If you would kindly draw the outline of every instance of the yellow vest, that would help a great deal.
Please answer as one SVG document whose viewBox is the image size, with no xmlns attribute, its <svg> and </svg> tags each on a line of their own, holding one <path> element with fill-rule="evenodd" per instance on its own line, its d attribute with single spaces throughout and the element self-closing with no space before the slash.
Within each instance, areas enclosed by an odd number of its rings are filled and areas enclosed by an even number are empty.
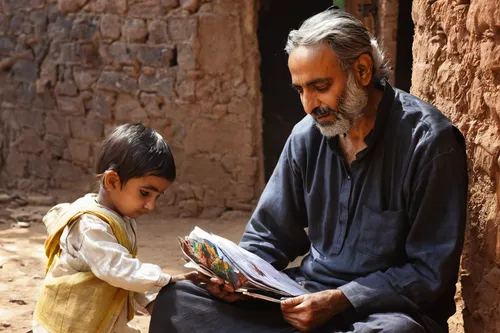
<svg viewBox="0 0 500 333">
<path fill-rule="evenodd" d="M 115 287 L 102 280 L 98 279 L 92 272 L 79 272 L 74 274 L 60 277 L 54 277 L 49 274 L 45 280 L 35 309 L 34 318 L 46 329 L 52 333 L 109 333 L 117 319 L 124 306 L 128 303 L 128 321 L 134 318 L 134 302 L 133 293 L 123 289 Z M 136 247 L 132 248 L 126 233 L 113 215 L 104 208 L 85 200 L 83 205 L 75 203 L 53 223 L 48 227 L 49 235 L 45 243 L 45 252 L 48 258 L 47 273 L 51 269 L 54 263 L 58 260 L 60 251 L 60 238 L 65 227 L 85 214 L 92 214 L 109 224 L 115 236 L 120 244 L 129 250 L 132 256 L 136 258 L 137 252 Z"/>
</svg>

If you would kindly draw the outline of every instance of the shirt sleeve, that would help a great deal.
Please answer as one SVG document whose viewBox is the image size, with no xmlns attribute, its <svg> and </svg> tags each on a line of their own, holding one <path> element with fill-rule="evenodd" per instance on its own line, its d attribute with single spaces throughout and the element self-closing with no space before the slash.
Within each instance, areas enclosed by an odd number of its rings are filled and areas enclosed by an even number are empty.
<svg viewBox="0 0 500 333">
<path fill-rule="evenodd" d="M 349 300 L 358 312 L 365 313 L 392 311 L 416 311 L 427 304 L 431 304 L 442 295 L 447 286 L 454 285 L 459 265 L 460 255 L 462 250 L 466 216 L 467 190 L 467 169 L 464 149 L 460 147 L 451 149 L 436 156 L 421 169 L 411 186 L 408 211 L 410 227 L 405 246 L 407 257 L 406 263 L 353 280 L 339 288 Z"/>
<path fill-rule="evenodd" d="M 80 246 L 78 252 L 96 276 L 98 278 L 107 282 L 113 286 L 136 292 L 145 292 L 156 286 L 163 286 L 169 283 L 170 279 L 169 275 L 163 272 L 159 266 L 152 264 L 142 263 L 138 258 L 133 258 L 126 248 L 119 244 L 112 231 L 111 227 L 105 222 L 95 217 L 91 223 L 86 222 L 79 228 L 82 229 Z M 83 216 L 79 223 L 83 222 L 86 216 Z"/>
<path fill-rule="evenodd" d="M 297 257 L 306 254 L 309 249 L 310 242 L 304 228 L 307 227 L 307 220 L 301 174 L 300 169 L 294 160 L 294 148 L 292 137 L 289 137 L 274 171 L 247 226 L 240 242 L 240 246 L 257 255 L 270 263 L 279 270 L 283 269 Z"/>
</svg>

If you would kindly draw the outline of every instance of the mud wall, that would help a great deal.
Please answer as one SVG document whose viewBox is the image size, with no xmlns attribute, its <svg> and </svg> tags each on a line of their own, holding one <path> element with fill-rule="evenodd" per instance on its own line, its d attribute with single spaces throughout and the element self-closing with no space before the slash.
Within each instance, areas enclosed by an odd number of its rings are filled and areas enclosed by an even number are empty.
<svg viewBox="0 0 500 333">
<path fill-rule="evenodd" d="M 413 49 L 413 63 L 412 93 L 435 105 L 453 121 L 466 137 L 469 162 L 469 213 L 465 247 L 463 255 L 460 280 L 462 289 L 457 296 L 458 311 L 451 331 L 458 332 L 463 330 L 460 324 L 463 319 L 465 332 L 500 332 L 500 234 L 498 230 L 500 219 L 499 211 L 500 187 L 500 0 L 469 1 L 465 0 L 414 0 L 412 13 L 415 24 L 415 35 Z"/>
</svg>

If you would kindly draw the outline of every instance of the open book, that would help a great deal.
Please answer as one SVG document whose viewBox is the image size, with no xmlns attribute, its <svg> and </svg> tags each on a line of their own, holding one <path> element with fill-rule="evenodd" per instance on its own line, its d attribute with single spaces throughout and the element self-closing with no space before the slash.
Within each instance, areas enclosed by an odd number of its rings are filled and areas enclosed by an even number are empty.
<svg viewBox="0 0 500 333">
<path fill-rule="evenodd" d="M 195 269 L 199 272 L 210 277 L 217 277 L 222 279 L 233 286 L 236 291 L 254 297 L 278 303 L 282 298 L 298 296 L 309 292 L 285 274 L 277 270 L 267 262 L 230 241 L 222 237 L 205 232 L 200 228 L 196 227 L 189 235 L 183 239 L 179 237 L 179 242 L 187 261 L 186 267 Z"/>
</svg>

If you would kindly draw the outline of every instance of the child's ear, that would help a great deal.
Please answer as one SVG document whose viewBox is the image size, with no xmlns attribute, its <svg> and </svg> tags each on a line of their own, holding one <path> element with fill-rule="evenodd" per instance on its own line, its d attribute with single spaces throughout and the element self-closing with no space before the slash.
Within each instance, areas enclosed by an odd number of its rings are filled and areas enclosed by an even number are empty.
<svg viewBox="0 0 500 333">
<path fill-rule="evenodd" d="M 119 176 L 115 171 L 111 170 L 107 171 L 106 171 L 104 175 L 103 184 L 106 190 L 111 191 L 116 190 L 121 188 L 121 184 Z"/>
</svg>

